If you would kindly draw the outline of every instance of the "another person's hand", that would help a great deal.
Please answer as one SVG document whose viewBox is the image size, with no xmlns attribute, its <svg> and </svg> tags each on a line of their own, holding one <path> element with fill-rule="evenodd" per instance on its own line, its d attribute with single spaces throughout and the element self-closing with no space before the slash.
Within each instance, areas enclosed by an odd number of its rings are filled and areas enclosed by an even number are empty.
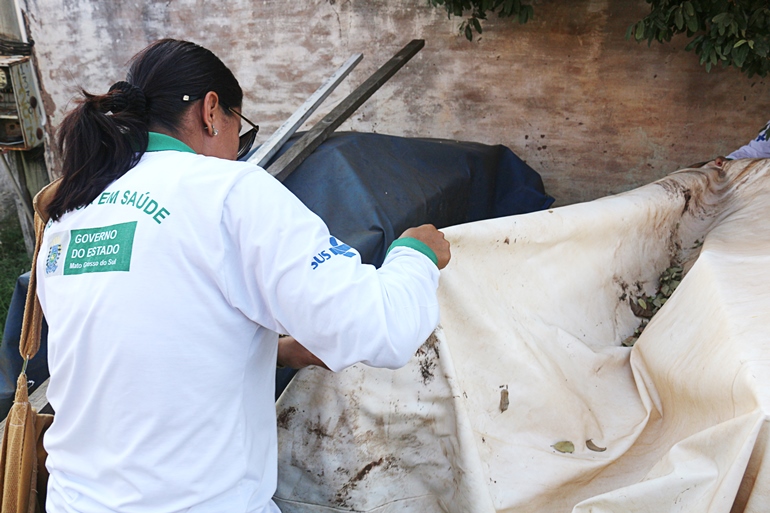
<svg viewBox="0 0 770 513">
<path fill-rule="evenodd" d="M 719 156 L 712 160 L 701 162 L 689 165 L 687 168 L 700 168 L 705 166 L 708 164 L 712 164 L 718 168 L 722 168 L 725 164 L 731 160 L 723 156 Z"/>
<path fill-rule="evenodd" d="M 400 238 L 410 237 L 419 240 L 427 245 L 436 254 L 438 261 L 438 268 L 443 269 L 447 265 L 451 258 L 450 248 L 450 244 L 445 238 L 443 233 L 435 228 L 433 224 L 426 224 L 418 227 L 409 228 L 402 234 Z"/>
<path fill-rule="evenodd" d="M 328 368 L 323 362 L 307 349 L 299 343 L 294 337 L 289 336 L 279 337 L 278 348 L 277 362 L 279 366 L 288 367 L 295 369 L 300 369 L 312 365 L 318 366 L 328 370 Z"/>
</svg>

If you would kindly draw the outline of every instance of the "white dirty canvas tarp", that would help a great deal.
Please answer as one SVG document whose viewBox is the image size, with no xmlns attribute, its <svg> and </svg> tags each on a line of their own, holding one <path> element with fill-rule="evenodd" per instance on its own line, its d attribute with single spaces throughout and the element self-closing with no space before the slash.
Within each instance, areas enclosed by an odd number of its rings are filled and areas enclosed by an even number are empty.
<svg viewBox="0 0 770 513">
<path fill-rule="evenodd" d="M 441 326 L 405 368 L 394 371 L 355 366 L 337 374 L 315 368 L 303 369 L 277 404 L 279 440 L 279 482 L 275 500 L 284 512 L 591 512 L 760 512 L 770 510 L 770 466 L 768 416 L 770 412 L 770 160 L 738 160 L 721 169 L 682 170 L 659 181 L 624 194 L 547 211 L 446 228 L 454 256 L 440 278 Z M 647 326 L 633 348 L 620 345 L 641 324 L 628 303 L 643 293 L 655 295 L 660 274 L 673 264 L 683 265 L 685 274 L 680 286 Z M 569 441 L 575 446 L 572 453 L 560 453 L 552 446 Z"/>
</svg>

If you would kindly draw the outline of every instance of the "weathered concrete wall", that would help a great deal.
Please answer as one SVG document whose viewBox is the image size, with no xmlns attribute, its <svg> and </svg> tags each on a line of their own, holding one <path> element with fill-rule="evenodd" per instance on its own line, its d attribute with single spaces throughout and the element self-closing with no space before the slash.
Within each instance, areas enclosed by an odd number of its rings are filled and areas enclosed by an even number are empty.
<svg viewBox="0 0 770 513">
<path fill-rule="evenodd" d="M 11 216 L 16 216 L 16 205 L 14 199 L 14 189 L 10 178 L 5 170 L 0 170 L 0 222 L 2 222 Z"/>
<path fill-rule="evenodd" d="M 523 26 L 495 18 L 486 23 L 484 36 L 470 44 L 456 32 L 460 19 L 448 19 L 443 12 L 429 7 L 426 0 L 229 0 L 223 3 L 192 0 L 145 2 L 82 0 L 26 0 L 25 4 L 46 95 L 46 106 L 54 125 L 60 121 L 79 86 L 101 93 L 123 76 L 125 61 L 149 42 L 162 36 L 189 39 L 210 48 L 232 67 L 247 92 L 244 113 L 261 123 L 263 141 L 319 84 L 353 53 L 364 52 L 365 59 L 328 102 L 337 102 L 412 38 L 425 38 L 427 46 L 340 129 L 410 136 L 449 138 L 507 145 L 543 175 L 547 188 L 563 204 L 591 199 L 639 186 L 686 165 L 726 153 L 750 140 L 770 116 L 770 80 L 748 79 L 735 70 L 717 70 L 707 75 L 691 53 L 683 52 L 684 41 L 649 47 L 624 40 L 625 28 L 643 16 L 648 5 L 642 0 L 542 0 L 537 2 L 534 20 Z"/>
</svg>

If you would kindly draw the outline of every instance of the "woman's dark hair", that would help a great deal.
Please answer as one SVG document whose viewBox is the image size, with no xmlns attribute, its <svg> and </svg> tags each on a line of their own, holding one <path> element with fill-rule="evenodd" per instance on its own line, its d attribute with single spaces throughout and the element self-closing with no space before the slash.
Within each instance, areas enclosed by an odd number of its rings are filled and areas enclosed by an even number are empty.
<svg viewBox="0 0 770 513">
<path fill-rule="evenodd" d="M 112 182 L 130 170 L 146 151 L 148 143 L 148 126 L 162 127 L 173 134 L 177 133 L 184 115 L 194 101 L 201 99 L 210 91 L 216 92 L 223 108 L 239 108 L 242 102 L 243 92 L 232 72 L 210 51 L 194 43 L 164 38 L 153 43 L 132 58 L 126 80 L 114 84 L 105 95 L 95 95 L 82 91 L 83 96 L 76 108 L 66 116 L 59 128 L 57 136 L 57 148 L 63 162 L 61 183 L 49 206 L 49 216 L 56 221 L 66 212 L 89 204 Z"/>
</svg>

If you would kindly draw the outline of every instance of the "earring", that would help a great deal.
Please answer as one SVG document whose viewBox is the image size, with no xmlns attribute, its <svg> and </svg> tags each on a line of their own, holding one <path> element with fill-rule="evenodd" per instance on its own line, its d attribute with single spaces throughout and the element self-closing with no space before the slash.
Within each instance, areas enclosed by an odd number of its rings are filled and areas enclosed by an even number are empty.
<svg viewBox="0 0 770 513">
<path fill-rule="evenodd" d="M 213 136 L 217 136 L 219 132 L 218 131 L 213 125 L 212 123 L 212 130 Z"/>
</svg>

